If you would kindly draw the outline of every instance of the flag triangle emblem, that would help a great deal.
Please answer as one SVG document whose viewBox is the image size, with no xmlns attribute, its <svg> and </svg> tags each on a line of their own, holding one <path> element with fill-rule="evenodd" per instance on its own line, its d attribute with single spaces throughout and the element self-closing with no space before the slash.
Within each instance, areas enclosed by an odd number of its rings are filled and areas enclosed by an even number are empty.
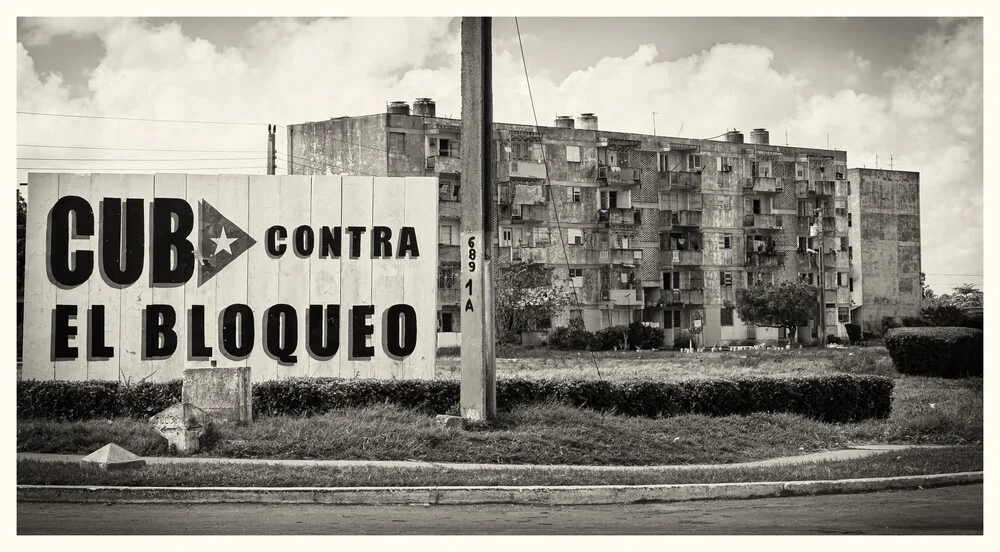
<svg viewBox="0 0 1000 552">
<path fill-rule="evenodd" d="M 249 234 L 223 215 L 207 201 L 200 200 L 200 266 L 198 280 L 199 287 L 209 280 L 234 260 L 257 243 Z"/>
</svg>

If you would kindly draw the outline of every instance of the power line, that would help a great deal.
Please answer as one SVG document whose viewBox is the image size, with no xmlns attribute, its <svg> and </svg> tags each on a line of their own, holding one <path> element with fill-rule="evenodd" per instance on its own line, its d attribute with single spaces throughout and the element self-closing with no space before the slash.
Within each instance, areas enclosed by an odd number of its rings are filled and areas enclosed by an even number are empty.
<svg viewBox="0 0 1000 552">
<path fill-rule="evenodd" d="M 941 273 L 926 273 L 925 271 L 924 275 L 947 276 L 955 276 L 978 277 L 982 277 L 982 274 L 963 274 Z"/>
<path fill-rule="evenodd" d="M 556 223 L 559 240 L 564 254 L 565 264 L 568 277 L 570 268 L 568 254 L 566 247 L 566 243 L 564 239 L 558 214 L 558 210 L 555 205 L 547 163 L 547 157 L 543 154 L 543 165 L 545 169 L 546 187 L 548 191 L 549 200 L 553 206 L 554 219 Z M 532 107 L 532 112 L 535 125 L 535 132 L 538 132 L 539 127 L 530 86 L 530 81 L 527 68 L 519 29 L 518 18 L 514 16 L 514 20 L 518 38 L 525 78 L 528 90 L 530 103 Z M 571 279 L 571 285 L 577 309 L 582 312 L 582 308 L 576 286 L 572 285 Z M 604 380 L 600 372 L 596 354 L 591 350 L 592 360 L 599 379 Z"/>
<path fill-rule="evenodd" d="M 66 149 L 99 150 L 128 151 L 157 152 L 172 152 L 195 153 L 259 153 L 259 150 L 221 150 L 199 149 L 175 149 L 141 148 L 108 147 L 86 146 L 58 145 L 23 144 L 15 144 L 19 147 L 45 148 Z"/>
<path fill-rule="evenodd" d="M 250 125 L 254 126 L 268 124 L 264 122 L 217 121 L 209 120 L 190 120 L 131 117 L 88 115 L 42 112 L 17 111 L 18 115 L 26 115 L 55 117 L 89 119 L 113 120 L 128 121 L 155 122 L 174 123 L 199 124 L 238 125 Z"/>
<path fill-rule="evenodd" d="M 71 161 L 98 162 L 102 161 L 121 162 L 143 162 L 166 161 L 223 161 L 246 160 L 255 160 L 259 157 L 232 157 L 210 158 L 111 158 L 72 158 L 30 157 L 17 157 L 18 160 L 42 161 Z"/>
<path fill-rule="evenodd" d="M 353 168 L 346 167 L 323 160 L 318 160 L 315 162 L 324 164 L 326 167 L 315 165 L 312 160 L 304 161 L 297 161 L 294 159 L 289 158 L 288 154 L 278 153 L 275 156 L 283 157 L 282 161 L 286 162 L 290 162 L 295 165 L 312 168 L 313 170 L 325 171 L 327 166 L 358 174 L 365 176 L 380 176 L 357 170 Z M 291 158 L 306 159 L 292 155 Z"/>
<path fill-rule="evenodd" d="M 129 168 L 115 167 L 30 167 L 17 166 L 17 170 L 34 171 L 58 171 L 81 172 L 87 173 L 105 171 L 130 171 L 142 173 L 152 171 L 159 171 L 163 170 L 176 171 L 220 170 L 235 170 L 260 169 L 263 167 L 257 166 L 219 167 L 136 167 Z"/>
</svg>

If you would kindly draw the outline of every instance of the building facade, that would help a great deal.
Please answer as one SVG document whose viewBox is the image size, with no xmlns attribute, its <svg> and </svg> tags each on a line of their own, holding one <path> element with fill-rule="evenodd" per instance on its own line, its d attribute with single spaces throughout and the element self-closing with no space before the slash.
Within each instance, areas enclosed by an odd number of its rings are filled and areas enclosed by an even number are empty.
<svg viewBox="0 0 1000 552">
<path fill-rule="evenodd" d="M 864 331 L 882 331 L 884 318 L 898 319 L 909 316 L 920 316 L 922 289 L 920 278 L 921 266 L 919 188 L 919 173 L 878 169 L 854 168 L 848 171 L 849 195 L 849 239 L 852 246 L 851 282 L 852 316 Z"/>
<path fill-rule="evenodd" d="M 554 268 L 554 275 L 574 287 L 576 300 L 564 313 L 538 324 L 539 331 L 567 324 L 570 317 L 582 318 L 588 330 L 637 321 L 663 329 L 668 347 L 700 321 L 702 345 L 783 340 L 785 331 L 744 324 L 731 307 L 737 288 L 796 279 L 823 285 L 827 333 L 843 336 L 852 311 L 851 275 L 859 272 L 850 263 L 849 186 L 846 151 L 770 145 L 766 129 L 755 129 L 747 136 L 733 130 L 717 141 L 602 131 L 594 113 L 576 118 L 560 117 L 549 127 L 494 123 L 499 261 L 533 260 Z M 439 345 L 458 344 L 459 308 L 460 120 L 436 117 L 433 102 L 422 97 L 410 107 L 404 102 L 392 102 L 385 113 L 288 126 L 289 174 L 365 174 L 379 176 L 438 176 L 440 184 L 439 273 Z M 817 338 L 815 323 L 797 332 L 801 341 Z M 823 255 L 825 278 L 820 275 L 818 255 Z"/>
</svg>

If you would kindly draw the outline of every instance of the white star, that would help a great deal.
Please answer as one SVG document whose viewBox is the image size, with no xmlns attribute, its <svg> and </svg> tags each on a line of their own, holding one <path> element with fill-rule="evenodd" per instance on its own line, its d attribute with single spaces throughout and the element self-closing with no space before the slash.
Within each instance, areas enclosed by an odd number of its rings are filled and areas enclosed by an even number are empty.
<svg viewBox="0 0 1000 552">
<path fill-rule="evenodd" d="M 216 249 L 215 254 L 217 254 L 224 250 L 231 256 L 233 255 L 230 247 L 233 242 L 237 241 L 237 238 L 229 238 L 226 234 L 225 228 L 223 226 L 220 236 L 217 238 L 211 238 L 216 245 Z"/>
</svg>

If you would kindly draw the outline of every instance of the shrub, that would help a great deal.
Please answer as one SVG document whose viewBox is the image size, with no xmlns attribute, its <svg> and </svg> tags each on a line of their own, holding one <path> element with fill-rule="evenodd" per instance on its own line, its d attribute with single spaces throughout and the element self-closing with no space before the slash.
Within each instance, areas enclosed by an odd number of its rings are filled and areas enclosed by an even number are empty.
<svg viewBox="0 0 1000 552">
<path fill-rule="evenodd" d="M 892 379 L 875 376 L 831 375 L 800 378 L 750 378 L 727 380 L 687 380 L 682 382 L 500 379 L 497 383 L 497 408 L 505 411 L 521 405 L 549 402 L 626 415 L 651 417 L 699 414 L 714 416 L 743 415 L 755 412 L 781 412 L 805 415 L 826 422 L 849 422 L 872 418 L 886 418 L 890 413 L 893 384 Z M 296 416 L 321 414 L 338 408 L 361 407 L 386 403 L 427 413 L 454 412 L 459 401 L 460 383 L 452 380 L 358 380 L 301 378 L 258 383 L 253 386 L 254 416 Z M 150 385 L 161 386 L 160 393 L 119 393 L 117 382 L 98 382 L 18 381 L 18 417 L 60 419 L 112 418 L 118 416 L 145 417 L 145 412 L 157 410 L 164 399 L 179 400 L 180 381 Z M 67 408 L 67 398 L 82 399 L 92 407 Z M 176 390 L 177 398 L 169 396 Z"/>
<path fill-rule="evenodd" d="M 901 328 L 890 330 L 885 339 L 885 345 L 897 370 L 903 374 L 952 378 L 983 375 L 983 334 L 981 330 L 951 327 L 930 328 Z"/>
<path fill-rule="evenodd" d="M 862 330 L 860 325 L 851 323 L 845 324 L 845 328 L 847 332 L 849 341 L 851 343 L 857 343 L 861 341 L 862 335 Z"/>
<path fill-rule="evenodd" d="M 591 344 L 594 340 L 594 334 L 584 329 L 579 329 L 567 327 L 559 327 L 549 332 L 548 339 L 548 344 L 550 348 L 558 350 L 588 350 Z"/>
<path fill-rule="evenodd" d="M 598 351 L 605 351 L 625 347 L 625 340 L 628 333 L 628 327 L 623 325 L 611 326 L 601 329 L 594 333 L 594 338 L 591 346 L 591 350 Z"/>
<path fill-rule="evenodd" d="M 975 313 L 973 314 L 966 314 L 963 319 L 960 325 L 963 327 L 981 330 L 983 330 L 983 315 L 980 313 Z"/>
<path fill-rule="evenodd" d="M 932 304 L 921 309 L 922 316 L 930 326 L 951 327 L 957 327 L 962 325 L 965 318 L 965 313 L 959 308 L 953 305 L 943 304 Z"/>
<path fill-rule="evenodd" d="M 629 325 L 628 331 L 629 339 L 629 346 L 634 348 L 649 349 L 657 349 L 663 346 L 664 338 L 664 333 L 660 329 L 645 325 L 639 322 L 634 322 Z"/>
<path fill-rule="evenodd" d="M 677 350 L 687 348 L 692 344 L 692 338 L 688 330 L 681 330 L 674 333 L 673 348 Z"/>
<path fill-rule="evenodd" d="M 833 358 L 833 369 L 839 372 L 854 374 L 865 374 L 880 375 L 890 377 L 895 377 L 897 373 L 890 359 L 886 358 L 872 350 L 864 349 L 858 349 L 848 353 L 838 355 Z"/>
<path fill-rule="evenodd" d="M 97 418 L 115 418 L 119 417 L 146 418 L 180 401 L 182 380 L 163 383 L 144 382 L 130 387 L 117 382 L 101 381 L 45 381 L 27 380 L 18 382 L 17 389 L 17 418 L 42 418 L 66 421 L 73 421 Z"/>
<path fill-rule="evenodd" d="M 827 344 L 834 344 L 839 345 L 843 344 L 843 342 L 841 338 L 835 335 L 831 334 L 827 336 Z"/>
<path fill-rule="evenodd" d="M 889 316 L 884 316 L 882 320 L 882 328 L 883 332 L 887 332 L 891 329 L 902 327 L 901 321 L 893 317 Z"/>
<path fill-rule="evenodd" d="M 901 319 L 903 327 L 924 327 L 932 325 L 923 319 L 919 317 L 910 316 L 906 316 Z"/>
</svg>

